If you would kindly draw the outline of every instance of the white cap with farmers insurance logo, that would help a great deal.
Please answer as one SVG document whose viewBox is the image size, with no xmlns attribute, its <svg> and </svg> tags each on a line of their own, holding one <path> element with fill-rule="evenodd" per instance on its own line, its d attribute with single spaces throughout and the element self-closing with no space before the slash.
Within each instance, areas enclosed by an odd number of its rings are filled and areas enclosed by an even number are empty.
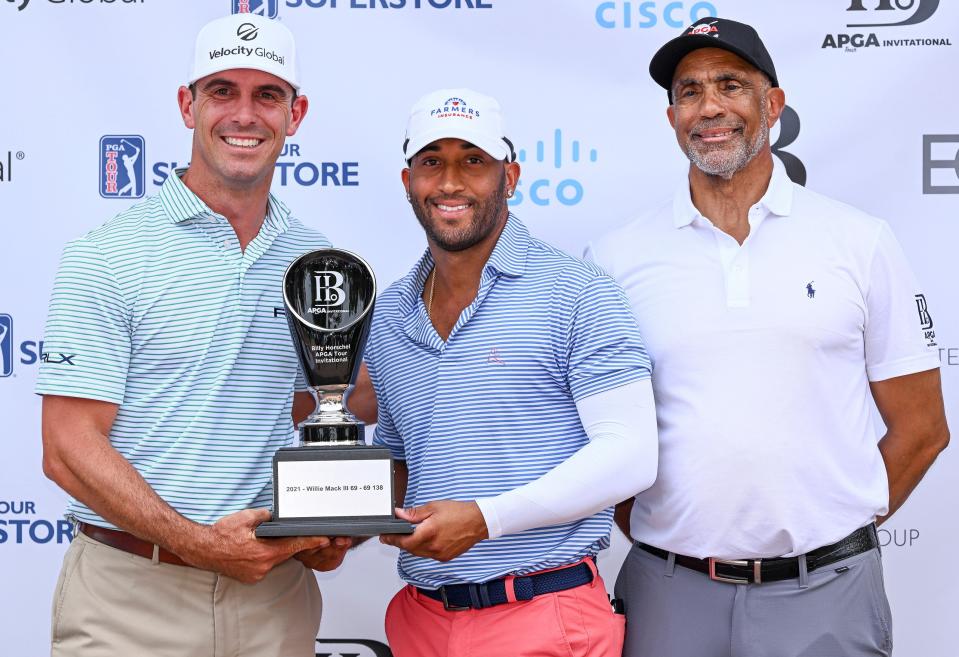
<svg viewBox="0 0 959 657">
<path fill-rule="evenodd" d="M 499 103 L 493 98 L 468 89 L 443 89 L 428 94 L 417 101 L 411 110 L 404 145 L 404 156 L 407 161 L 432 142 L 444 138 L 458 138 L 473 144 L 498 160 L 512 158 L 513 150 L 504 133 Z"/>
<path fill-rule="evenodd" d="M 280 23 L 262 16 L 248 13 L 239 13 L 214 20 L 202 27 L 196 38 L 194 66 L 188 84 L 215 73 L 232 69 L 254 69 L 272 74 L 289 83 L 295 90 L 299 89 L 294 38 L 290 30 Z"/>
</svg>

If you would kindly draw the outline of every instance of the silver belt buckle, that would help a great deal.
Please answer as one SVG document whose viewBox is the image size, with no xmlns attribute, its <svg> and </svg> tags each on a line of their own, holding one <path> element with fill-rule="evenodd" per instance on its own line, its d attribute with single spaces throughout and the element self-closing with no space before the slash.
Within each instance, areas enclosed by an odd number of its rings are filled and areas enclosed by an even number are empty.
<svg viewBox="0 0 959 657">
<path fill-rule="evenodd" d="M 750 584 L 749 577 L 729 577 L 716 574 L 716 563 L 736 566 L 749 567 L 749 560 L 724 560 L 711 557 L 707 559 L 709 571 L 708 575 L 711 580 L 725 583 L 736 584 Z M 753 560 L 753 583 L 761 583 L 761 558 Z"/>
</svg>

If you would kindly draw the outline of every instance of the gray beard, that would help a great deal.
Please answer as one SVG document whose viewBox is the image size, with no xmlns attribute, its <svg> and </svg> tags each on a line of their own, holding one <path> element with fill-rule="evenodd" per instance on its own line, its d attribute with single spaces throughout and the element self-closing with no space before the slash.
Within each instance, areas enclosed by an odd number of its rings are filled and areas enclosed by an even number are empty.
<svg viewBox="0 0 959 657">
<path fill-rule="evenodd" d="M 685 151 L 690 162 L 704 173 L 711 176 L 717 176 L 727 180 L 731 179 L 736 173 L 745 168 L 767 143 L 769 131 L 768 124 L 768 115 L 765 104 L 761 104 L 761 116 L 762 128 L 751 146 L 742 139 L 737 143 L 735 149 L 727 154 L 722 159 L 717 160 L 712 153 L 697 151 L 691 143 L 687 144 Z"/>
</svg>

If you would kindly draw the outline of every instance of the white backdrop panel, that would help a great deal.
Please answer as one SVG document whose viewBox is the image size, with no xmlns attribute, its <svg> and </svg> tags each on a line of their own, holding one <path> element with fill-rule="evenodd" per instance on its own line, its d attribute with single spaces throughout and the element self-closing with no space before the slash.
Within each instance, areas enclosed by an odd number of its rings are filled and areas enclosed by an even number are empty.
<svg viewBox="0 0 959 657">
<path fill-rule="evenodd" d="M 521 151 L 523 172 L 513 210 L 541 237 L 577 255 L 592 236 L 633 217 L 673 189 L 687 166 L 665 121 L 665 95 L 645 73 L 651 53 L 692 19 L 712 13 L 753 23 L 765 38 L 796 117 L 772 138 L 805 165 L 808 186 L 890 220 L 925 287 L 941 352 L 948 414 L 959 418 L 959 344 L 956 301 L 959 173 L 959 93 L 954 85 L 959 5 L 933 0 L 820 0 L 816 2 L 581 0 L 252 0 L 250 6 L 274 13 L 297 34 L 310 113 L 280 161 L 274 190 L 308 223 L 324 231 L 337 245 L 364 253 L 385 285 L 404 273 L 426 245 L 399 186 L 403 132 L 408 107 L 426 91 L 445 86 L 469 86 L 496 96 L 504 107 L 510 136 Z M 0 412 L 4 455 L 0 471 L 0 654 L 32 657 L 48 653 L 49 605 L 68 532 L 61 517 L 66 497 L 41 474 L 39 401 L 32 393 L 50 288 L 62 246 L 134 202 L 100 196 L 101 138 L 143 137 L 141 189 L 153 194 L 173 166 L 189 159 L 190 136 L 179 120 L 174 93 L 189 71 L 193 37 L 201 23 L 232 10 L 232 0 L 7 0 L 0 4 L 0 37 L 7 90 L 0 116 L 0 214 L 4 238 L 0 269 L 0 365 Z M 883 529 L 886 581 L 894 612 L 897 655 L 954 656 L 951 624 L 959 599 L 951 551 L 959 539 L 955 457 L 947 450 L 905 507 Z M 326 602 L 321 637 L 351 642 L 321 646 L 319 652 L 375 655 L 374 648 L 354 641 L 383 641 L 382 619 L 387 600 L 398 587 L 393 550 L 372 542 L 353 552 L 339 572 L 319 575 Z M 600 561 L 610 587 L 628 544 L 618 537 Z"/>
</svg>

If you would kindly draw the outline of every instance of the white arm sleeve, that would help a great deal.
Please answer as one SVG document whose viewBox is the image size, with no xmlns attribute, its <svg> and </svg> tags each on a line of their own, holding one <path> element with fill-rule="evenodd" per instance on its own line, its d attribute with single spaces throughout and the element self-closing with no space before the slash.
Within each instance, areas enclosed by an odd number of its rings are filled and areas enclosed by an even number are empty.
<svg viewBox="0 0 959 657">
<path fill-rule="evenodd" d="M 647 488 L 654 482 L 657 470 L 658 450 L 657 428 L 651 382 L 645 379 L 586 397 L 576 403 L 580 418 L 589 440 L 579 451 L 536 480 L 500 495 L 476 500 L 485 519 L 491 539 L 533 528 L 560 524 L 586 517 L 626 499 Z"/>
</svg>

